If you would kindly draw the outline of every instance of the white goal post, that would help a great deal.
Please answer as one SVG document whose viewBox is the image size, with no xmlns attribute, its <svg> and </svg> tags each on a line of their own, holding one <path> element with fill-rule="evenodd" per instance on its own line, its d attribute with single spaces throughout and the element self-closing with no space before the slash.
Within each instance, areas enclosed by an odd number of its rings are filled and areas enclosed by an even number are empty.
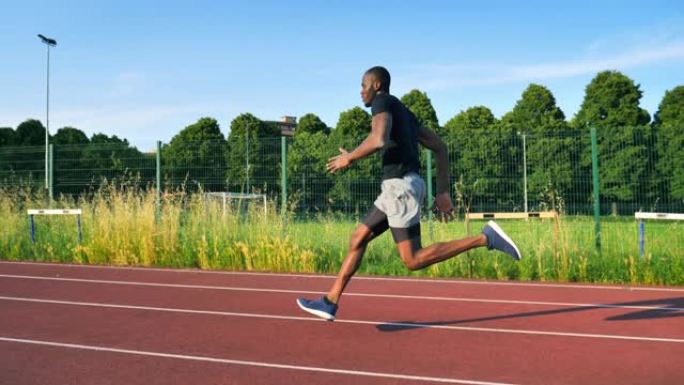
<svg viewBox="0 0 684 385">
<path fill-rule="evenodd" d="M 225 214 L 226 211 L 227 203 L 233 200 L 245 200 L 249 199 L 262 200 L 263 204 L 264 215 L 268 216 L 268 209 L 267 198 L 266 194 L 246 193 L 224 192 L 209 192 L 204 194 L 205 198 L 209 199 L 213 198 L 216 199 L 220 199 L 222 203 L 222 209 Z"/>
</svg>

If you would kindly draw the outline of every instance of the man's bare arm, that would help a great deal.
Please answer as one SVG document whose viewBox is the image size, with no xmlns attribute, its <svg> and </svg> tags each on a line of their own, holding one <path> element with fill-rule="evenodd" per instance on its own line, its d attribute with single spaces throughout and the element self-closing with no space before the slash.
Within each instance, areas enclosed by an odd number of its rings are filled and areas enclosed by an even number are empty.
<svg viewBox="0 0 684 385">
<path fill-rule="evenodd" d="M 383 148 L 389 140 L 392 122 L 392 115 L 387 112 L 384 112 L 373 116 L 372 121 L 371 131 L 368 136 L 355 150 L 350 153 L 350 159 L 352 162 L 370 155 Z"/>
<path fill-rule="evenodd" d="M 421 125 L 418 131 L 418 141 L 425 147 L 431 150 L 435 153 L 435 157 L 437 165 L 437 195 L 444 193 L 449 194 L 449 179 L 448 156 L 448 152 L 446 144 L 431 130 Z"/>
<path fill-rule="evenodd" d="M 347 152 L 344 148 L 340 148 L 340 155 L 330 158 L 327 165 L 327 170 L 332 173 L 347 168 L 355 161 L 366 157 L 383 148 L 389 140 L 392 122 L 392 116 L 386 112 L 373 115 L 372 122 L 371 131 L 364 141 L 355 149 L 351 152 Z"/>
</svg>

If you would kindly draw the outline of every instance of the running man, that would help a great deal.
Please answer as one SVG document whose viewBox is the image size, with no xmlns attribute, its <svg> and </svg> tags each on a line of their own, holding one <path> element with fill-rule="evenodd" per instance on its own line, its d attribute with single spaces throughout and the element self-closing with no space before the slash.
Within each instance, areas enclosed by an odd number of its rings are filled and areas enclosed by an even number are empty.
<svg viewBox="0 0 684 385">
<path fill-rule="evenodd" d="M 486 247 L 507 253 L 516 260 L 522 258 L 518 248 L 496 223 L 490 221 L 483 229 L 481 234 L 457 240 L 433 244 L 425 248 L 421 247 L 420 216 L 420 206 L 426 195 L 425 181 L 419 176 L 418 143 L 435 152 L 437 167 L 437 192 L 433 209 L 436 214 L 450 219 L 453 212 L 453 206 L 449 192 L 448 156 L 446 145 L 435 133 L 421 125 L 413 114 L 394 96 L 390 94 L 390 74 L 384 67 L 372 67 L 362 77 L 361 96 L 365 106 L 371 108 L 372 122 L 370 133 L 362 143 L 350 153 L 340 147 L 340 154 L 329 159 L 327 169 L 330 174 L 346 169 L 356 161 L 383 149 L 382 160 L 383 170 L 381 192 L 365 219 L 352 233 L 348 252 L 335 281 L 327 295 L 315 300 L 301 298 L 297 300 L 299 307 L 310 313 L 328 320 L 334 320 L 340 298 L 347 284 L 358 268 L 369 242 L 390 228 L 402 261 L 409 270 L 418 270 L 453 257 L 473 248 Z"/>
</svg>

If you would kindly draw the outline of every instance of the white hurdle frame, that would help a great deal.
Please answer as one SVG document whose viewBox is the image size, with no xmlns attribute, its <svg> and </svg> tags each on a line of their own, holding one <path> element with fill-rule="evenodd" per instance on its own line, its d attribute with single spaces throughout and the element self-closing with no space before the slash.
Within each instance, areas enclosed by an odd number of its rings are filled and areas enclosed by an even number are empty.
<svg viewBox="0 0 684 385">
<path fill-rule="evenodd" d="M 77 222 L 78 240 L 80 244 L 82 240 L 81 218 L 82 210 L 80 209 L 27 209 L 30 225 L 30 232 L 32 243 L 36 244 L 35 243 L 35 230 L 34 215 L 77 215 Z"/>
<path fill-rule="evenodd" d="M 667 213 L 645 212 L 635 212 L 635 219 L 639 219 L 639 240 L 638 238 L 639 245 L 639 249 L 640 257 L 644 257 L 645 247 L 645 224 L 644 220 L 648 219 L 655 220 L 684 220 L 684 214 L 680 213 Z"/>
<path fill-rule="evenodd" d="M 516 219 L 539 218 L 557 218 L 559 214 L 555 211 L 545 211 L 543 212 L 506 212 L 484 213 L 466 213 L 465 217 L 468 219 Z"/>
</svg>

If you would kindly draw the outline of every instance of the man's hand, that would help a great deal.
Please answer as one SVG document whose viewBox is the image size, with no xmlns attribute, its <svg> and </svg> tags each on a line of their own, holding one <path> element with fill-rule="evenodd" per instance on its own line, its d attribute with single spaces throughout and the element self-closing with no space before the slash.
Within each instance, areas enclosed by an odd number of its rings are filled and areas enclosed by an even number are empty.
<svg viewBox="0 0 684 385">
<path fill-rule="evenodd" d="M 349 154 L 345 149 L 340 147 L 339 149 L 340 155 L 330 158 L 327 163 L 327 171 L 331 173 L 335 173 L 336 172 L 344 169 L 350 166 L 352 162 L 351 161 Z"/>
<path fill-rule="evenodd" d="M 453 219 L 454 214 L 454 210 L 452 202 L 448 192 L 444 192 L 437 195 L 434 202 L 432 210 L 439 220 L 446 221 Z"/>
</svg>

